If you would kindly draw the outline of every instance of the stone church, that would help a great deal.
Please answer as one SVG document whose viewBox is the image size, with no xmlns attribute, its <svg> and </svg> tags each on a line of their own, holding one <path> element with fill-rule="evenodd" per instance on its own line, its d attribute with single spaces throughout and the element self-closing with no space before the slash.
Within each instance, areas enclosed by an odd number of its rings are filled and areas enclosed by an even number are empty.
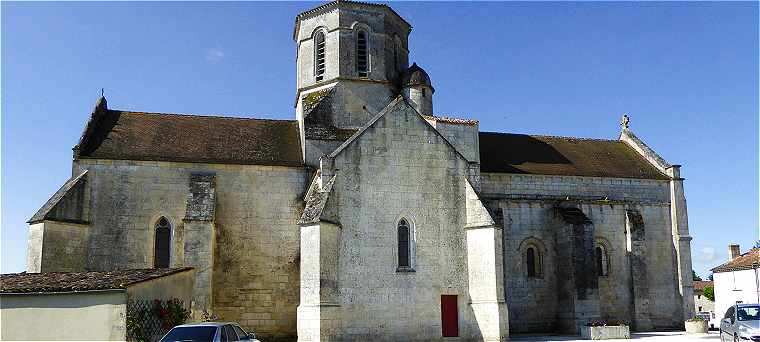
<svg viewBox="0 0 760 342">
<path fill-rule="evenodd" d="M 513 333 L 548 332 L 575 333 L 591 319 L 625 320 L 635 330 L 678 328 L 693 312 L 690 242 L 684 193 L 678 165 L 669 164 L 633 133 L 625 116 L 617 139 L 610 140 L 479 131 L 479 121 L 436 115 L 433 104 L 435 88 L 427 72 L 408 61 L 411 24 L 387 5 L 339 0 L 297 14 L 292 38 L 297 46 L 295 120 L 276 120 L 126 111 L 109 108 L 105 98 L 99 98 L 73 152 L 72 176 L 29 221 L 28 272 L 109 270 L 193 266 L 196 272 L 192 309 L 197 316 L 204 310 L 252 329 L 267 340 L 334 341 L 428 341 L 433 340 L 504 341 Z"/>
</svg>

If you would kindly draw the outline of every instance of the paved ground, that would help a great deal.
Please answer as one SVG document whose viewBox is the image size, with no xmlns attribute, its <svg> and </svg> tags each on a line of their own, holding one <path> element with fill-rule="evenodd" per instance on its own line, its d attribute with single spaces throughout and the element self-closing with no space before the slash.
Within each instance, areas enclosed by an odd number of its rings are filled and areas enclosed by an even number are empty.
<svg viewBox="0 0 760 342">
<path fill-rule="evenodd" d="M 720 341 L 719 336 L 717 331 L 712 331 L 707 334 L 687 335 L 683 332 L 662 332 L 636 333 L 632 334 L 631 339 L 643 341 L 659 342 L 700 341 Z M 521 335 L 513 336 L 509 336 L 511 341 L 542 341 L 546 342 L 561 341 L 585 341 L 587 340 L 582 340 L 577 336 L 555 336 Z M 605 340 L 608 341 L 629 341 L 627 340 Z"/>
</svg>

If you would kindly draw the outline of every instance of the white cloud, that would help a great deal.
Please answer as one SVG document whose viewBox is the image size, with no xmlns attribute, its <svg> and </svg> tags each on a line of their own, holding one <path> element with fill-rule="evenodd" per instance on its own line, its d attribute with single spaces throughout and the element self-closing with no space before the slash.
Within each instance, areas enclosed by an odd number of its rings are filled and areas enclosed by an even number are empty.
<svg viewBox="0 0 760 342">
<path fill-rule="evenodd" d="M 698 256 L 699 260 L 706 262 L 711 262 L 716 260 L 716 253 L 715 248 L 711 247 L 703 247 L 699 249 L 699 253 Z"/>
<path fill-rule="evenodd" d="M 225 55 L 224 51 L 220 48 L 213 48 L 207 50 L 205 56 L 206 60 L 215 63 L 222 61 L 224 59 Z"/>
</svg>

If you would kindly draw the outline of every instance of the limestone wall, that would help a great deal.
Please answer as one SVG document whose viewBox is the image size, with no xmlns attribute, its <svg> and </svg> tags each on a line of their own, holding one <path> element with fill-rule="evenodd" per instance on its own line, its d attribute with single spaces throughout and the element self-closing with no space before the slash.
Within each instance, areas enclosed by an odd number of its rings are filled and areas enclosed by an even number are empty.
<svg viewBox="0 0 760 342">
<path fill-rule="evenodd" d="M 595 242 L 606 247 L 609 259 L 609 275 L 598 278 L 600 312 L 602 318 L 633 320 L 633 292 L 626 232 L 626 210 L 635 210 L 641 213 L 644 223 L 646 238 L 646 256 L 645 263 L 648 287 L 638 299 L 647 308 L 646 317 L 657 327 L 677 327 L 680 323 L 682 300 L 679 295 L 677 273 L 670 214 L 668 181 L 659 181 L 599 178 L 497 174 L 485 173 L 482 177 L 483 197 L 487 198 L 504 226 L 505 287 L 510 317 L 511 332 L 538 332 L 553 331 L 557 328 L 551 319 L 556 313 L 558 282 L 554 271 L 557 254 L 556 236 L 552 222 L 555 216 L 554 207 L 561 203 L 579 207 L 595 225 Z M 540 277 L 528 278 L 525 261 L 526 245 L 540 246 L 544 253 L 542 257 L 543 271 Z"/>
<path fill-rule="evenodd" d="M 482 173 L 482 193 L 487 197 L 492 195 L 511 198 L 556 199 L 565 198 L 569 196 L 573 199 L 592 199 L 596 200 L 607 198 L 614 201 L 669 203 L 670 199 L 669 185 L 668 181 L 654 180 L 613 178 L 537 175 L 506 174 L 492 173 Z"/>
<path fill-rule="evenodd" d="M 171 266 L 182 266 L 184 258 L 184 238 L 186 207 L 189 191 L 190 175 L 200 173 L 215 173 L 216 199 L 216 244 L 213 267 L 213 309 L 222 319 L 239 322 L 264 337 L 279 336 L 294 336 L 296 332 L 296 308 L 298 304 L 298 248 L 299 234 L 296 224 L 303 205 L 302 198 L 308 177 L 305 169 L 283 167 L 128 161 L 78 160 L 74 168 L 88 169 L 92 202 L 87 268 L 93 270 L 102 270 L 153 267 L 154 224 L 162 216 L 168 217 L 172 227 Z"/>
<path fill-rule="evenodd" d="M 468 161 L 478 163 L 480 162 L 479 145 L 478 124 L 456 124 L 430 119 L 429 122 L 461 153 Z"/>
<path fill-rule="evenodd" d="M 28 244 L 27 259 L 28 272 L 77 272 L 84 271 L 86 267 L 89 226 L 82 224 L 46 220 L 30 225 L 30 236 Z"/>
<path fill-rule="evenodd" d="M 127 296 L 128 300 L 151 301 L 155 299 L 168 300 L 177 299 L 182 300 L 185 306 L 189 308 L 192 297 L 195 274 L 195 270 L 188 270 L 169 275 L 129 285 L 127 289 Z"/>
</svg>

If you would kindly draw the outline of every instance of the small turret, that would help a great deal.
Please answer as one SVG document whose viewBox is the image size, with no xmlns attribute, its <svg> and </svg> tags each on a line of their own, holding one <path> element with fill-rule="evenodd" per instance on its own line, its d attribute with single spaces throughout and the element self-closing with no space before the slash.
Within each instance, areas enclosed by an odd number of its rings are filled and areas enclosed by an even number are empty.
<svg viewBox="0 0 760 342">
<path fill-rule="evenodd" d="M 415 63 L 406 70 L 402 78 L 402 93 L 406 100 L 421 114 L 431 116 L 433 115 L 433 95 L 434 91 L 429 75 L 420 67 Z"/>
</svg>

